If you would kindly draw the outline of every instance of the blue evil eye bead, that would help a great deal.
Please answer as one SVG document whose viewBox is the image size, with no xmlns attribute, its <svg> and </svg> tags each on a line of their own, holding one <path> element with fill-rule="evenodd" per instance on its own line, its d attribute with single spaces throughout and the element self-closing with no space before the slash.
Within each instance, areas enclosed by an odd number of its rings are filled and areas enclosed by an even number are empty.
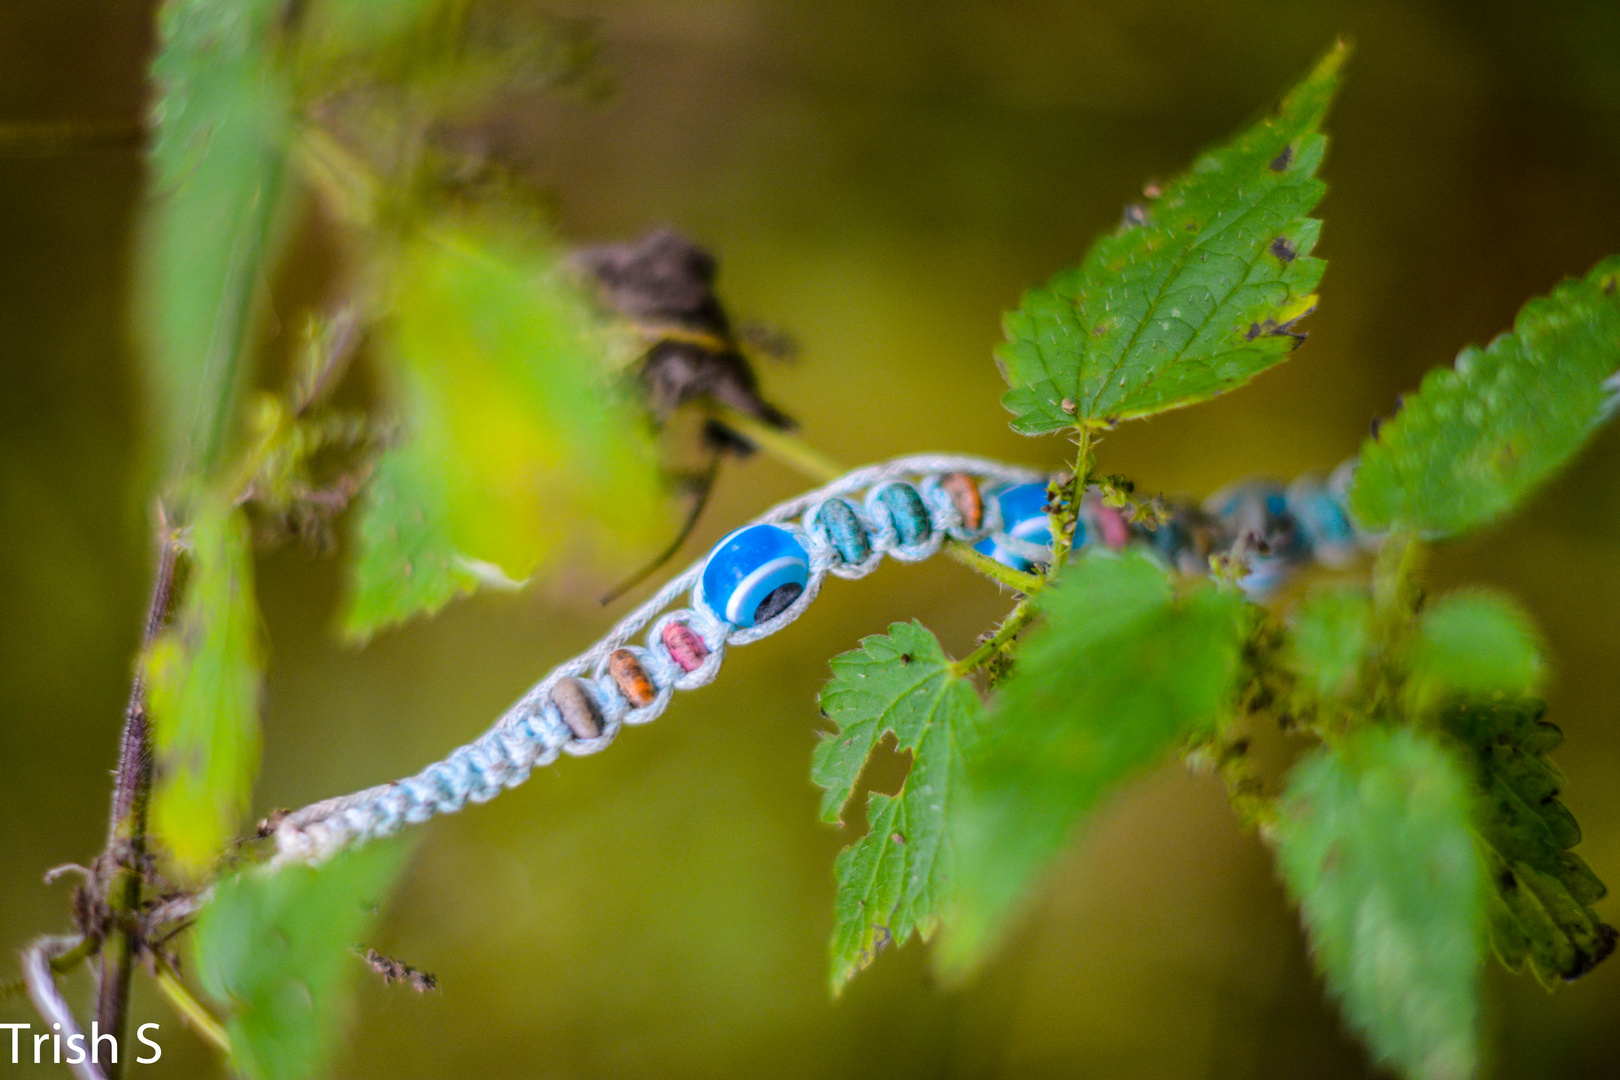
<svg viewBox="0 0 1620 1080">
<path fill-rule="evenodd" d="M 1046 485 L 1042 483 L 1029 483 L 1001 489 L 992 496 L 1000 509 L 1002 520 L 1001 534 L 1033 545 L 1048 546 L 1052 544 L 1050 521 L 1046 513 L 1047 496 Z M 1026 572 L 1032 564 L 1026 559 L 998 543 L 993 536 L 975 545 L 975 549 L 1008 566 Z M 1085 542 L 1083 537 L 1076 537 L 1077 544 Z"/>
<path fill-rule="evenodd" d="M 737 627 L 751 627 L 784 611 L 803 592 L 809 581 L 809 556 L 794 534 L 776 525 L 760 524 L 741 528 L 723 539 L 709 555 L 700 577 L 704 605 L 718 618 Z"/>
<path fill-rule="evenodd" d="M 872 551 L 869 536 L 852 506 L 843 499 L 830 499 L 821 505 L 816 514 L 815 525 L 837 552 L 843 562 L 857 565 L 866 562 Z"/>
<path fill-rule="evenodd" d="M 916 488 L 907 483 L 895 483 L 884 486 L 876 494 L 877 501 L 889 510 L 900 545 L 908 547 L 926 542 L 932 534 L 932 525 L 926 505 Z"/>
<path fill-rule="evenodd" d="M 1342 565 L 1354 557 L 1359 545 L 1357 535 L 1340 495 L 1314 477 L 1302 477 L 1290 486 L 1287 494 L 1289 511 L 1298 524 L 1315 557 L 1327 565 Z"/>
</svg>

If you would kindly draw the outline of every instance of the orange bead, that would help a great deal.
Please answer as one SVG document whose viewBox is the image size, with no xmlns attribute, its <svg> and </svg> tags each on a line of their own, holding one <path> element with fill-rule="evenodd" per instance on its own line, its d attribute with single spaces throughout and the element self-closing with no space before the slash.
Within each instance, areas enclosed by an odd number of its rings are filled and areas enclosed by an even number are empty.
<svg viewBox="0 0 1620 1080">
<path fill-rule="evenodd" d="M 969 530 L 976 530 L 981 527 L 983 520 L 983 504 L 980 490 L 973 478 L 963 473 L 951 473 L 941 479 L 940 486 L 949 496 L 965 527 Z"/>
<path fill-rule="evenodd" d="M 630 649 L 621 648 L 614 651 L 609 657 L 608 670 L 618 688 L 632 707 L 638 709 L 648 706 L 656 700 L 658 691 L 637 657 Z"/>
</svg>

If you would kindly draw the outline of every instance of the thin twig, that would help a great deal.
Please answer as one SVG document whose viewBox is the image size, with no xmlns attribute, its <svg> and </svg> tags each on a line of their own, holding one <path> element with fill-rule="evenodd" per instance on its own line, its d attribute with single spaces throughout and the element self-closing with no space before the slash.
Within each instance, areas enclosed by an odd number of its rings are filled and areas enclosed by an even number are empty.
<svg viewBox="0 0 1620 1080">
<path fill-rule="evenodd" d="M 151 736 L 144 676 L 138 664 L 127 705 L 109 824 L 108 845 L 101 862 L 111 868 L 105 901 L 111 916 L 111 930 L 101 952 L 96 1018 L 101 1030 L 122 1041 L 125 1033 L 134 938 L 130 932 L 130 919 L 140 903 L 142 861 L 145 855 L 148 805 L 152 780 Z M 141 653 L 147 650 L 166 625 L 172 596 L 179 545 L 160 508 L 160 550 L 155 580 L 142 634 Z M 120 1070 L 115 1064 L 108 1072 L 115 1079 Z"/>
<path fill-rule="evenodd" d="M 64 1042 L 74 1035 L 83 1041 L 82 1032 L 72 1012 L 58 990 L 52 963 L 54 959 L 77 948 L 83 941 L 77 937 L 46 937 L 38 939 L 21 952 L 21 964 L 29 995 L 40 1015 L 47 1022 L 58 1026 L 60 1035 Z M 80 1063 L 68 1066 L 80 1080 L 107 1080 L 107 1075 L 85 1055 Z"/>
<path fill-rule="evenodd" d="M 202 1038 L 223 1054 L 229 1055 L 231 1051 L 231 1041 L 227 1031 L 199 1001 L 190 993 L 170 964 L 158 956 L 155 960 L 154 978 L 159 989 L 188 1025 Z"/>
<path fill-rule="evenodd" d="M 756 418 L 711 399 L 703 401 L 702 408 L 707 415 L 761 448 L 773 457 L 792 467 L 808 478 L 821 483 L 830 482 L 842 476 L 848 471 L 822 453 L 791 434 L 771 426 Z"/>
</svg>

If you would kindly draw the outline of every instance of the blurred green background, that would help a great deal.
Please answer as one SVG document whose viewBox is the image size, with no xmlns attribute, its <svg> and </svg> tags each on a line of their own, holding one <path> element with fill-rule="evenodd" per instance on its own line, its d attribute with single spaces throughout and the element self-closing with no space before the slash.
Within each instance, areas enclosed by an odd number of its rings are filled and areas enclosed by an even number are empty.
<svg viewBox="0 0 1620 1080">
<path fill-rule="evenodd" d="M 593 20 L 613 94 L 597 106 L 560 98 L 522 103 L 502 130 L 503 151 L 552 187 L 569 240 L 624 239 L 669 222 L 716 249 L 733 312 L 791 329 L 804 356 L 762 372 L 768 396 L 799 418 L 809 441 L 849 464 L 934 448 L 1055 464 L 1067 448 L 1010 434 L 990 353 L 1001 311 L 1111 226 L 1147 177 L 1167 177 L 1258 113 L 1340 32 L 1360 46 L 1330 128 L 1323 301 L 1294 360 L 1227 399 L 1119 430 L 1102 445 L 1102 465 L 1154 489 L 1202 494 L 1240 474 L 1331 467 L 1424 371 L 1507 326 L 1521 301 L 1620 249 L 1620 9 L 1613 2 L 1113 0 L 1097 3 L 713 2 L 561 5 Z M 917 945 L 886 955 L 837 1002 L 824 992 L 834 855 L 846 838 L 817 823 L 807 765 L 827 658 L 898 618 L 918 617 L 960 651 L 1006 604 L 965 570 L 940 560 L 833 585 L 793 631 L 737 653 L 723 678 L 595 758 L 564 761 L 498 801 L 431 826 L 375 945 L 439 976 L 442 990 L 427 998 L 365 980 L 353 1036 L 334 1069 L 339 1076 L 807 1076 L 1356 1077 L 1369 1067 L 1324 1003 L 1264 850 L 1236 826 L 1217 783 L 1169 767 L 1112 803 L 1063 864 L 1009 950 L 967 990 L 938 990 Z M 118 726 L 146 587 L 147 446 L 126 310 L 141 157 L 130 130 L 143 109 L 151 4 L 124 0 L 7 0 L 0 16 L 0 454 L 0 946 L 65 925 L 67 885 L 40 885 L 43 869 L 99 850 Z M 265 762 L 255 808 L 289 807 L 408 773 L 481 729 L 535 678 L 594 639 L 620 613 L 590 602 L 604 581 L 563 580 L 519 596 L 479 597 L 356 651 L 335 643 L 336 564 L 286 549 L 261 560 L 260 589 L 270 643 Z M 1435 585 L 1492 581 L 1514 592 L 1541 619 L 1558 668 L 1549 717 L 1565 729 L 1566 801 L 1586 830 L 1581 852 L 1604 879 L 1620 885 L 1620 432 L 1612 428 L 1520 518 L 1437 559 Z M 1493 969 L 1488 984 L 1495 1075 L 1527 1078 L 1620 1076 L 1620 960 L 1554 995 Z M 760 459 L 730 468 L 682 563 L 735 523 L 805 486 L 781 467 Z M 163 1075 L 209 1074 L 213 1058 L 147 993 L 136 1018 L 162 1022 Z M 324 271 L 318 243 L 276 291 L 289 309 Z M 30 1018 L 16 1002 L 0 1005 L 0 1022 Z"/>
</svg>

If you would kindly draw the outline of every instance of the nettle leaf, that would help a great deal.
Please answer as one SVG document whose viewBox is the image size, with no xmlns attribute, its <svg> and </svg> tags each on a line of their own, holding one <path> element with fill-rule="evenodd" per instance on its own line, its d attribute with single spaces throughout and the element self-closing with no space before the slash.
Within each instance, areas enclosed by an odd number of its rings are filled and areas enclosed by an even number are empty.
<svg viewBox="0 0 1620 1080">
<path fill-rule="evenodd" d="M 234 1007 L 229 1023 L 232 1068 L 253 1080 L 301 1080 L 321 1072 L 349 1010 L 348 987 L 361 968 L 352 951 L 368 934 L 409 853 L 409 845 L 389 840 L 342 852 L 317 867 L 298 865 L 275 871 L 254 868 L 220 882 L 199 915 L 195 940 L 196 966 L 204 988 L 216 998 Z"/>
<path fill-rule="evenodd" d="M 1033 435 L 1147 415 L 1194 403 L 1233 389 L 1285 358 L 1304 338 L 1294 325 L 1313 309 L 1325 263 L 1311 256 L 1321 224 L 1309 216 L 1326 189 L 1315 176 L 1327 144 L 1319 129 L 1333 97 L 1348 49 L 1342 44 L 1330 51 L 1273 115 L 1203 158 L 1148 205 L 1130 208 L 1119 230 L 1095 244 L 1081 265 L 1057 275 L 1047 286 L 1029 291 L 1004 323 L 1008 341 L 996 351 L 997 361 L 1011 389 L 1003 398 L 1017 432 Z"/>
<path fill-rule="evenodd" d="M 1498 336 L 1485 348 L 1465 348 L 1452 368 L 1435 368 L 1425 378 L 1418 393 L 1407 397 L 1397 415 L 1364 444 L 1351 492 L 1353 512 L 1367 529 L 1404 527 L 1430 539 L 1455 536 L 1487 524 L 1511 510 L 1576 453 L 1596 428 L 1613 412 L 1620 387 L 1620 255 L 1602 262 L 1583 279 L 1564 281 L 1548 296 L 1532 300 L 1518 313 L 1512 332 Z"/>
<path fill-rule="evenodd" d="M 1481 795 L 1479 829 L 1489 848 L 1487 854 L 1492 890 L 1488 907 L 1493 947 L 1506 966 L 1518 972 L 1527 961 L 1543 984 L 1578 978 L 1614 951 L 1617 931 L 1600 920 L 1591 906 L 1608 891 L 1583 859 L 1571 851 L 1582 835 L 1574 817 L 1557 798 L 1564 780 L 1547 755 L 1563 741 L 1558 727 L 1540 720 L 1546 706 L 1532 697 L 1500 702 L 1467 702 L 1454 705 L 1442 714 L 1442 726 L 1466 749 Z"/>
<path fill-rule="evenodd" d="M 1490 698 L 1494 695 L 1518 695 L 1536 692 L 1544 678 L 1546 665 L 1537 634 L 1528 615 L 1507 597 L 1481 590 L 1468 590 L 1451 593 L 1424 609 L 1411 650 L 1408 690 L 1417 709 L 1426 709 L 1450 697 Z"/>
<path fill-rule="evenodd" d="M 821 710 L 839 727 L 815 749 L 811 779 L 826 790 L 821 807 L 822 820 L 837 824 L 869 756 L 886 735 L 893 733 L 898 751 L 913 753 L 912 765 L 898 795 L 868 794 L 866 835 L 839 854 L 836 864 L 835 928 L 831 942 L 831 987 L 835 994 L 888 943 L 903 944 L 915 933 L 925 940 L 932 936 L 941 914 L 952 860 L 945 834 L 947 815 L 959 790 L 964 757 L 973 750 L 985 710 L 972 684 L 952 672 L 949 661 L 934 636 L 918 623 L 893 623 L 887 636 L 866 637 L 859 648 L 832 659 L 833 678 L 821 693 Z"/>
<path fill-rule="evenodd" d="M 1077 824 L 1122 782 L 1152 765 L 1184 741 L 1212 728 L 1230 704 L 1239 663 L 1241 598 L 1200 581 L 1178 599 L 1165 572 L 1141 553 L 1108 556 L 1097 552 L 1067 566 L 1058 584 L 1040 596 L 1046 625 L 1033 633 L 1018 655 L 1012 674 L 998 689 L 979 749 L 968 761 L 965 788 L 951 822 L 957 870 L 940 966 L 960 974 L 980 962 L 1002 931 L 1014 907 L 1071 836 Z"/>
<path fill-rule="evenodd" d="M 629 402 L 616 395 L 606 361 L 609 342 L 545 248 L 525 243 L 521 227 L 501 237 L 492 225 L 443 224 L 417 234 L 398 254 L 391 315 L 377 338 L 381 356 L 392 370 L 409 443 L 386 456 L 363 509 L 344 627 L 354 638 L 435 607 L 477 582 L 516 584 L 547 559 L 568 556 L 610 564 L 653 539 L 665 523 L 652 433 Z"/>
<path fill-rule="evenodd" d="M 1345 699 L 1353 693 L 1364 661 L 1373 644 L 1373 606 L 1369 590 L 1362 586 L 1328 586 L 1313 590 L 1292 620 L 1286 660 L 1289 667 L 1318 700 Z"/>
<path fill-rule="evenodd" d="M 1335 746 L 1317 749 L 1294 768 L 1280 803 L 1276 833 L 1278 865 L 1288 889 L 1299 904 L 1316 963 L 1351 1027 L 1365 1038 L 1375 1059 L 1412 1080 L 1462 1080 L 1475 1075 L 1478 1066 L 1479 974 L 1485 907 L 1485 870 L 1472 828 L 1473 795 L 1467 774 L 1450 753 L 1433 740 L 1410 730 L 1366 729 Z"/>
<path fill-rule="evenodd" d="M 479 577 L 456 549 L 446 523 L 448 514 L 444 492 L 435 485 L 439 477 L 416 443 L 409 443 L 382 453 L 362 500 L 352 575 L 353 584 L 343 616 L 343 632 L 352 639 L 364 639 L 377 628 L 407 621 L 416 614 L 434 614 L 457 595 L 475 590 Z"/>
<path fill-rule="evenodd" d="M 143 659 L 156 754 L 157 782 L 153 804 L 154 826 L 182 867 L 193 873 L 205 869 L 222 850 L 248 808 L 260 755 L 259 696 L 264 662 L 255 593 L 250 531 L 243 512 L 214 499 L 201 502 L 190 528 L 191 564 L 182 605 L 171 627 L 152 644 Z"/>
<path fill-rule="evenodd" d="M 249 366 L 245 359 L 255 300 L 261 290 L 265 261 L 285 227 L 286 141 L 289 118 L 287 92 L 276 70 L 274 41 L 282 0 L 169 0 L 159 8 L 160 47 L 152 70 L 159 92 L 153 113 L 149 200 L 138 248 L 137 312 L 149 360 L 147 367 L 172 472 L 207 471 L 217 465 Z"/>
</svg>

